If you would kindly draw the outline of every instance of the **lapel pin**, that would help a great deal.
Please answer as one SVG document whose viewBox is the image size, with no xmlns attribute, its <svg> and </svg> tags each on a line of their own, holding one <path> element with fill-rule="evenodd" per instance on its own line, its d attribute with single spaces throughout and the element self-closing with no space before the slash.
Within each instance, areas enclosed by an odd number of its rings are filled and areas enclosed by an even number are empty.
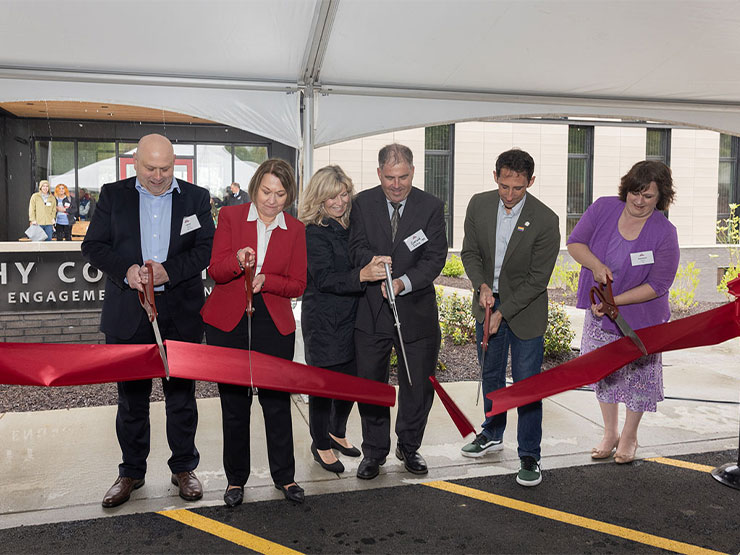
<svg viewBox="0 0 740 555">
<path fill-rule="evenodd" d="M 524 223 L 525 227 L 527 227 L 531 224 L 529 223 L 531 222 L 527 221 Z"/>
</svg>

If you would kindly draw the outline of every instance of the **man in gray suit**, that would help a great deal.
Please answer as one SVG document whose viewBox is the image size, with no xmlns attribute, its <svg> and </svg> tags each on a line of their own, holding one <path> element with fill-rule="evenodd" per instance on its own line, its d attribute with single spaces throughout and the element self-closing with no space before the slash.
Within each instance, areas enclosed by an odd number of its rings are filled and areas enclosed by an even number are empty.
<svg viewBox="0 0 740 555">
<path fill-rule="evenodd" d="M 558 215 L 526 191 L 534 182 L 534 159 L 527 153 L 517 148 L 501 153 L 496 162 L 493 178 L 499 189 L 474 195 L 468 205 L 464 227 L 465 232 L 461 256 L 467 274 L 475 291 L 472 306 L 476 321 L 476 335 L 480 358 L 485 308 L 491 308 L 488 348 L 482 372 L 483 396 L 505 386 L 507 359 L 511 347 L 512 379 L 516 382 L 541 372 L 544 348 L 544 334 L 548 320 L 547 286 L 559 251 L 560 241 Z M 541 482 L 540 455 L 542 405 L 540 401 L 518 408 L 518 454 L 521 462 L 516 482 L 525 486 L 535 486 Z M 462 447 L 462 455 L 476 458 L 503 449 L 506 412 L 485 419 L 481 433 L 469 444 Z M 484 398 L 484 412 L 491 411 L 491 400 Z"/>
</svg>

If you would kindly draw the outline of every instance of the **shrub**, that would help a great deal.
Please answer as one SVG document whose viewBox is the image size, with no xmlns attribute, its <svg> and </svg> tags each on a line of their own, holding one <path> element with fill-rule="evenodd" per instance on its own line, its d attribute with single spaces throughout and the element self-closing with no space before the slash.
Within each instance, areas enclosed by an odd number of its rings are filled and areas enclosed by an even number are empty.
<svg viewBox="0 0 740 555">
<path fill-rule="evenodd" d="M 571 341 L 575 338 L 575 333 L 570 324 L 570 320 L 568 316 L 563 303 L 554 303 L 550 302 L 548 306 L 548 325 L 544 337 L 544 356 L 548 357 L 570 352 L 571 348 Z"/>
<path fill-rule="evenodd" d="M 446 262 L 441 272 L 443 276 L 454 277 L 461 277 L 464 273 L 464 266 L 459 256 L 452 255 Z"/>
<path fill-rule="evenodd" d="M 558 258 L 549 282 L 548 288 L 560 288 L 564 290 L 568 290 L 574 293 L 577 292 L 578 282 L 581 266 L 575 262 L 566 262 L 561 254 Z"/>
<path fill-rule="evenodd" d="M 729 204 L 730 212 L 730 217 L 717 221 L 717 237 L 718 243 L 728 244 L 729 264 L 720 282 L 717 286 L 717 290 L 726 294 L 729 299 L 734 297 L 727 291 L 727 283 L 740 275 L 740 215 L 738 215 L 738 204 Z"/>
<path fill-rule="evenodd" d="M 672 307 L 677 310 L 687 310 L 695 306 L 698 302 L 694 301 L 696 290 L 699 284 L 699 279 L 700 269 L 695 267 L 695 262 L 690 262 L 686 265 L 679 265 L 673 285 L 669 293 L 669 299 Z"/>
<path fill-rule="evenodd" d="M 442 337 L 449 337 L 455 345 L 461 345 L 475 342 L 475 319 L 473 316 L 470 305 L 470 297 L 465 295 L 461 296 L 456 293 L 449 295 L 443 295 L 441 287 L 435 287 L 440 321 L 440 325 Z"/>
</svg>

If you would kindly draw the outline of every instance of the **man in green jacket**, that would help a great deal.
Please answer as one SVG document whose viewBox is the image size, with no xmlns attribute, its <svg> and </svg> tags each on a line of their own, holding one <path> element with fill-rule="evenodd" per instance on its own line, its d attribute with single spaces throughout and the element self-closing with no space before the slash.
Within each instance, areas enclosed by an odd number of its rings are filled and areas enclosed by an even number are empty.
<svg viewBox="0 0 740 555">
<path fill-rule="evenodd" d="M 496 162 L 493 178 L 499 189 L 474 195 L 468 206 L 464 226 L 465 234 L 461 255 L 465 269 L 474 289 L 472 307 L 476 320 L 476 335 L 480 358 L 485 308 L 491 309 L 488 347 L 482 370 L 483 396 L 505 386 L 507 362 L 510 347 L 513 380 L 517 382 L 540 372 L 544 349 L 544 334 L 548 319 L 547 287 L 560 247 L 559 221 L 556 214 L 526 190 L 534 183 L 534 159 L 527 153 L 517 148 L 501 153 Z M 542 401 L 519 407 L 517 436 L 520 461 L 517 483 L 526 486 L 535 486 L 541 482 L 540 456 Z M 462 447 L 462 455 L 476 458 L 503 449 L 503 436 L 506 424 L 506 412 L 485 419 L 481 431 L 472 442 Z M 491 401 L 484 397 L 484 412 L 491 411 Z"/>
</svg>

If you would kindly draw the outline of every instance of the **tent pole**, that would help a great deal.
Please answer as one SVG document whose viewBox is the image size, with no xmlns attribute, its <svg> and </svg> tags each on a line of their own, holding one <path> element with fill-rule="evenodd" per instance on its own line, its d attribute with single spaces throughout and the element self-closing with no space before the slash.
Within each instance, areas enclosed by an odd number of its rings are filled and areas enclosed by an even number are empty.
<svg viewBox="0 0 740 555">
<path fill-rule="evenodd" d="M 303 92 L 304 105 L 303 108 L 303 132 L 302 177 L 301 189 L 303 190 L 307 185 L 310 178 L 313 174 L 314 129 L 314 107 L 315 97 L 313 85 L 309 83 L 305 88 Z"/>
</svg>

